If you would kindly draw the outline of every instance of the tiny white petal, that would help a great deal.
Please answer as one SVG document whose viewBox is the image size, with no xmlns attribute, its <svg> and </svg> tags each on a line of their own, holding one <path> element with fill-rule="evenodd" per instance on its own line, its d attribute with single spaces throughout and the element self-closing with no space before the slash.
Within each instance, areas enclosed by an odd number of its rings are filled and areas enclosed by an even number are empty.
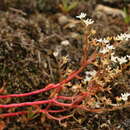
<svg viewBox="0 0 130 130">
<path fill-rule="evenodd" d="M 80 15 L 76 16 L 76 18 L 82 19 L 86 17 L 86 13 L 81 12 Z"/>
<path fill-rule="evenodd" d="M 97 73 L 96 72 L 95 70 L 91 71 L 87 71 L 84 73 L 88 76 L 89 75 L 93 76 Z"/>
<path fill-rule="evenodd" d="M 70 44 L 68 40 L 65 40 L 61 42 L 61 45 L 68 46 Z"/>
<path fill-rule="evenodd" d="M 128 59 L 130 59 L 130 55 L 127 55 Z"/>
<path fill-rule="evenodd" d="M 56 57 L 60 54 L 58 53 L 60 52 L 56 51 L 54 53 L 53 51 L 53 55 Z"/>
<path fill-rule="evenodd" d="M 126 57 L 122 57 L 117 59 L 118 60 L 120 64 L 126 63 L 127 61 Z"/>
<path fill-rule="evenodd" d="M 104 48 L 98 52 L 100 52 L 100 53 L 104 54 L 110 51 L 108 50 L 110 49 Z"/>
<path fill-rule="evenodd" d="M 85 72 L 86 76 L 85 77 L 84 82 L 90 81 L 92 78 L 93 77 L 95 76 L 97 72 L 94 70 L 92 71 L 87 71 Z"/>
<path fill-rule="evenodd" d="M 121 34 L 116 36 L 115 39 L 116 40 L 126 40 L 126 41 L 130 38 L 130 34 L 125 34 L 127 33 L 122 34 L 121 32 Z"/>
<path fill-rule="evenodd" d="M 121 99 L 125 101 L 127 101 L 128 100 L 128 96 L 130 96 L 130 93 L 123 93 L 125 94 L 121 94 Z"/>
<path fill-rule="evenodd" d="M 99 42 L 102 42 L 102 39 L 98 39 L 95 41 Z"/>
<path fill-rule="evenodd" d="M 93 77 L 86 76 L 84 80 L 84 82 L 90 81 L 92 78 Z"/>
<path fill-rule="evenodd" d="M 83 21 L 87 26 L 94 23 L 95 22 L 91 19 L 85 19 L 87 20 L 83 20 Z"/>
<path fill-rule="evenodd" d="M 109 43 L 109 40 L 108 40 L 104 38 L 105 39 L 100 38 L 100 39 L 95 40 L 98 42 L 105 43 Z"/>
<path fill-rule="evenodd" d="M 117 62 L 117 57 L 116 57 L 112 55 L 111 57 L 111 61 L 116 62 Z"/>
<path fill-rule="evenodd" d="M 126 34 L 127 38 L 130 38 L 130 34 Z"/>
<path fill-rule="evenodd" d="M 110 50 L 115 49 L 115 47 L 111 45 L 106 45 L 106 47 Z"/>
<path fill-rule="evenodd" d="M 120 65 L 127 62 L 127 55 L 126 57 L 122 57 L 120 58 L 116 56 L 111 55 L 111 61 L 115 62 L 119 62 Z"/>
</svg>

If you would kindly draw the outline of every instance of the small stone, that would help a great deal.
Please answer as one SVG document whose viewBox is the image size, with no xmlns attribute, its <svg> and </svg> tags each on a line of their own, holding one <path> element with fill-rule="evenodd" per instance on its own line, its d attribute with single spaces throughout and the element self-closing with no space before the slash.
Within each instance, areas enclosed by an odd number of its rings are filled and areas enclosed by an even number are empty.
<svg viewBox="0 0 130 130">
<path fill-rule="evenodd" d="M 71 43 L 67 40 L 65 40 L 61 42 L 61 45 L 66 46 L 67 46 Z"/>
<path fill-rule="evenodd" d="M 78 39 L 80 38 L 80 35 L 78 33 L 72 32 L 69 34 L 71 38 Z"/>
<path fill-rule="evenodd" d="M 69 18 L 68 20 L 67 16 L 63 15 L 60 14 L 58 18 L 58 21 L 60 25 L 64 25 L 68 23 L 69 22 Z"/>
<path fill-rule="evenodd" d="M 103 0 L 103 2 L 107 2 L 112 3 L 120 1 L 118 0 Z"/>
<path fill-rule="evenodd" d="M 99 6 L 98 4 L 95 10 L 95 11 L 99 11 L 103 12 L 108 15 L 117 16 L 122 16 L 124 18 L 127 16 L 125 14 L 122 10 L 118 9 L 110 8 L 110 7 L 102 5 L 99 4 Z"/>
</svg>

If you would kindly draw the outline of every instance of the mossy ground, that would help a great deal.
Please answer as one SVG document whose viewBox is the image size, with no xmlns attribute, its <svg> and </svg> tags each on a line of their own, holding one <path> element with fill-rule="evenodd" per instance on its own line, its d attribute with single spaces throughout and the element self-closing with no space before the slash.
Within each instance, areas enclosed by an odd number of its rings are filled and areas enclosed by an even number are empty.
<svg viewBox="0 0 130 130">
<path fill-rule="evenodd" d="M 1 88 L 4 88 L 4 94 L 22 93 L 40 89 L 41 88 L 50 83 L 57 83 L 65 77 L 61 74 L 60 65 L 60 59 L 68 54 L 71 59 L 68 63 L 63 66 L 62 67 L 63 72 L 66 68 L 66 66 L 74 70 L 79 68 L 79 62 L 81 57 L 82 51 L 82 46 L 81 35 L 82 26 L 78 26 L 71 20 L 76 21 L 75 16 L 79 14 L 80 11 L 84 11 L 88 12 L 88 15 L 93 18 L 96 22 L 93 27 L 96 30 L 98 30 L 95 37 L 113 36 L 127 31 L 128 25 L 125 23 L 123 18 L 119 16 L 113 16 L 101 13 L 102 14 L 98 14 L 94 9 L 99 2 L 93 0 L 88 1 L 83 4 L 79 2 L 79 6 L 78 6 L 67 14 L 63 14 L 58 7 L 58 2 L 57 0 L 52 7 L 52 1 L 49 3 L 45 3 L 48 7 L 44 10 L 45 4 L 41 5 L 39 11 L 35 0 L 32 4 L 26 0 L 19 5 L 17 0 L 10 0 L 14 3 L 8 1 L 4 1 L 0 8 L 1 8 L 0 15 L 0 82 Z M 50 120 L 45 118 L 39 114 L 34 117 L 30 119 L 26 116 L 21 116 L 2 119 L 0 121 L 0 127 L 6 130 L 13 130 L 15 129 L 20 130 L 25 129 L 30 130 L 34 129 L 35 130 L 69 130 L 77 130 L 114 129 L 112 130 L 121 129 L 130 129 L 130 112 L 129 107 L 118 111 L 109 112 L 102 114 L 98 114 L 83 112 L 79 111 L 75 116 L 77 120 L 73 119 L 69 119 L 64 122 L 68 124 L 61 125 L 56 121 Z M 119 96 L 123 92 L 127 90 L 129 91 L 130 83 L 130 79 L 129 70 L 124 72 L 124 77 L 120 77 L 113 82 L 112 94 Z M 6 100 L 0 100 L 1 104 L 16 102 L 34 101 L 44 99 L 50 94 L 47 91 L 46 93 L 24 98 L 18 98 Z M 130 55 L 130 46 L 128 42 L 123 46 L 119 46 L 116 52 L 120 55 Z M 53 53 L 59 46 L 61 51 L 60 57 L 56 58 Z M 61 41 L 68 39 L 70 43 L 69 47 L 61 46 Z M 62 24 L 59 19 L 65 15 L 67 22 Z M 128 88 L 123 88 L 124 81 L 127 84 Z M 11 111 L 9 110 L 0 110 L 1 113 Z M 20 108 L 20 111 L 27 108 Z M 113 83 L 116 81 L 116 85 Z M 31 107 L 27 109 L 32 109 Z"/>
</svg>

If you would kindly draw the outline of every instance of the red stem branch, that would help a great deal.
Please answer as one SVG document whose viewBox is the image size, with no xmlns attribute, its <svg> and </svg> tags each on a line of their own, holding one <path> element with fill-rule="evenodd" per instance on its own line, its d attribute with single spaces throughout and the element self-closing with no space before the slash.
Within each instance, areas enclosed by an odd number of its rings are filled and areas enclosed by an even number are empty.
<svg viewBox="0 0 130 130">
<path fill-rule="evenodd" d="M 31 92 L 22 94 L 16 94 L 4 95 L 0 95 L 0 98 L 8 98 L 19 97 L 23 97 L 27 96 L 36 95 L 36 94 L 44 92 L 49 90 L 55 88 L 59 87 L 59 84 L 55 85 L 56 84 L 50 84 L 45 87 L 45 88 Z"/>
</svg>

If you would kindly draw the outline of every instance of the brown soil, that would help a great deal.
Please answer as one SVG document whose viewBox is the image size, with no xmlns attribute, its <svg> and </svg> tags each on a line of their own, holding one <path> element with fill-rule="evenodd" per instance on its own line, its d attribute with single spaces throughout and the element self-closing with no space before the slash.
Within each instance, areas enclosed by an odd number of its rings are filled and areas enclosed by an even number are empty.
<svg viewBox="0 0 130 130">
<path fill-rule="evenodd" d="M 35 4 L 31 5 L 35 7 L 34 10 L 30 6 L 24 5 L 19 7 L 16 5 L 7 4 L 6 2 L 1 5 L 0 18 L 0 84 L 2 89 L 4 88 L 2 94 L 6 94 L 21 93 L 30 92 L 42 88 L 46 85 L 50 83 L 56 83 L 64 79 L 66 75 L 60 74 L 68 68 L 75 70 L 79 68 L 79 64 L 82 54 L 82 44 L 81 35 L 83 32 L 81 31 L 83 27 L 80 25 L 75 24 L 78 20 L 74 18 L 82 11 L 87 13 L 90 18 L 94 19 L 95 22 L 92 28 L 98 31 L 95 36 L 97 38 L 109 36 L 112 36 L 128 31 L 129 25 L 125 23 L 123 18 L 120 16 L 114 16 L 106 14 L 102 12 L 93 11 L 97 5 L 102 3 L 95 0 L 90 0 L 83 3 L 81 2 L 76 8 L 69 12 L 65 13 L 55 6 L 53 7 L 49 7 L 49 3 L 46 3 L 48 8 L 45 10 L 38 10 L 35 6 Z M 110 112 L 106 112 L 101 114 L 80 111 L 75 114 L 76 119 L 72 118 L 68 119 L 64 121 L 60 125 L 57 121 L 44 118 L 44 115 L 38 114 L 32 119 L 26 116 L 20 116 L 0 119 L 0 130 L 4 129 L 5 130 L 24 130 L 70 130 L 115 130 L 121 130 L 130 129 L 130 110 L 128 106 L 127 108 Z M 113 95 L 108 95 L 109 97 L 116 96 L 120 96 L 121 92 L 129 91 L 130 83 L 130 79 L 129 70 L 124 72 L 124 77 L 120 77 L 120 79 L 116 79 L 113 83 L 112 92 Z M 35 101 L 45 99 L 51 93 L 46 91 L 46 93 L 33 96 L 29 97 L 9 99 L 8 100 L 0 99 L 0 104 L 7 104 L 17 102 Z M 128 41 L 126 44 L 117 48 L 117 54 L 122 56 L 128 54 L 126 55 L 130 55 L 130 46 Z M 69 61 L 62 66 L 60 65 L 63 61 L 63 57 L 67 56 L 69 54 Z M 61 45 L 61 41 L 68 40 L 70 44 L 67 46 Z M 55 58 L 54 53 L 58 48 L 60 55 Z M 33 109 L 30 107 L 26 108 L 22 108 L 16 109 L 16 111 Z M 7 110 L 0 109 L 0 113 L 8 112 L 12 110 Z M 127 83 L 127 88 L 122 87 L 123 82 Z M 120 8 L 124 7 L 125 5 L 122 1 L 121 6 L 117 6 Z M 67 95 L 71 95 L 71 93 L 67 93 Z M 116 80 L 116 84 L 114 83 Z M 108 5 L 111 6 L 112 4 Z"/>
</svg>

